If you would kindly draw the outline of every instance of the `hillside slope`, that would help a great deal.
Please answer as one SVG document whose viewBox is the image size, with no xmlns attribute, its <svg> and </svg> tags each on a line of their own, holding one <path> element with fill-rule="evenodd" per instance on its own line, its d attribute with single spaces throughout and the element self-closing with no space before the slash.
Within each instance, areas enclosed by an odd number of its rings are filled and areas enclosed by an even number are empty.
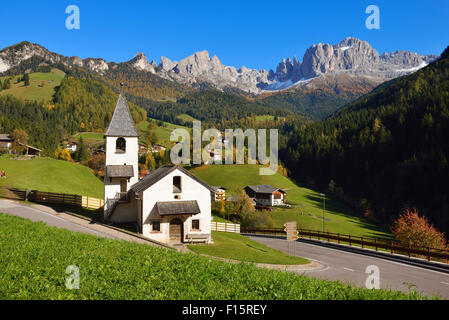
<svg viewBox="0 0 449 320">
<path fill-rule="evenodd" d="M 6 95 L 11 94 L 21 99 L 28 100 L 44 101 L 45 102 L 52 101 L 56 89 L 61 83 L 65 75 L 66 74 L 62 71 L 53 67 L 50 72 L 35 72 L 29 74 L 30 79 L 30 83 L 27 87 L 22 79 L 23 74 L 11 77 L 9 76 L 0 77 L 0 82 L 4 82 L 8 78 L 12 78 L 10 81 L 11 85 L 10 89 L 1 90 L 0 95 Z"/>
<path fill-rule="evenodd" d="M 105 132 L 114 111 L 118 96 L 114 91 L 98 81 L 87 79 L 65 78 L 61 82 L 56 91 L 50 105 L 36 100 L 25 101 L 13 95 L 0 95 L 0 133 L 9 133 L 18 128 L 23 129 L 29 134 L 29 143 L 43 150 L 45 155 L 52 155 L 57 146 L 74 134 L 81 131 L 91 131 Z M 129 102 L 131 112 L 136 124 L 146 119 L 146 112 L 141 108 Z"/>
<path fill-rule="evenodd" d="M 334 117 L 322 123 L 317 123 L 298 133 L 290 139 L 286 148 L 280 153 L 295 179 L 326 189 L 332 179 L 339 193 L 347 195 L 361 202 L 361 210 L 373 210 L 376 218 L 388 224 L 406 207 L 415 206 L 441 230 L 449 231 L 449 167 L 449 82 L 449 47 L 437 61 L 411 75 L 396 79 L 388 83 L 344 108 Z"/>
<path fill-rule="evenodd" d="M 0 185 L 4 185 L 21 189 L 26 189 L 62 193 L 84 195 L 103 199 L 103 182 L 92 174 L 89 168 L 75 163 L 47 158 L 36 158 L 29 160 L 13 160 L 6 156 L 0 157 L 0 170 L 5 171 L 7 178 L 0 180 Z"/>
<path fill-rule="evenodd" d="M 369 290 L 352 286 L 335 281 L 326 281 L 286 272 L 262 269 L 250 264 L 233 264 L 213 260 L 193 254 L 184 254 L 171 250 L 153 247 L 143 244 L 107 239 L 50 227 L 42 223 L 38 223 L 16 217 L 0 214 L 2 245 L 0 252 L 0 265 L 4 266 L 0 272 L 3 281 L 0 281 L 0 299 L 80 299 L 109 300 L 113 299 L 200 300 L 290 299 L 425 299 L 417 293 L 406 294 L 396 291 L 382 290 Z M 65 283 L 67 276 L 65 271 L 68 265 L 77 265 L 81 273 L 81 284 L 79 290 L 67 290 Z"/>
<path fill-rule="evenodd" d="M 227 188 L 226 196 L 237 195 L 245 186 L 252 185 L 270 185 L 274 187 L 281 188 L 287 192 L 286 198 L 288 203 L 293 206 L 290 208 L 279 208 L 273 211 L 272 214 L 276 227 L 283 227 L 285 222 L 296 220 L 299 228 L 318 230 L 322 230 L 323 203 L 323 199 L 319 192 L 306 188 L 297 185 L 289 179 L 277 173 L 270 176 L 263 176 L 259 175 L 259 166 L 255 165 L 204 165 L 204 166 L 193 168 L 191 172 L 211 185 L 216 186 L 222 186 Z M 339 202 L 333 197 L 326 197 L 326 210 L 325 214 L 326 224 L 326 231 L 340 233 L 372 237 L 389 237 L 388 232 L 363 218 L 358 216 L 350 209 Z"/>
</svg>

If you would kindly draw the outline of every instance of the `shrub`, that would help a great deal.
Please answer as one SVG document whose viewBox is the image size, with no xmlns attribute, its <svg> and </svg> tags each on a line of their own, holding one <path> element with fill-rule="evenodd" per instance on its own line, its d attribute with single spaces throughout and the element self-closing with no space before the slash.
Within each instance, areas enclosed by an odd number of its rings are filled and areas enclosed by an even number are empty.
<svg viewBox="0 0 449 320">
<path fill-rule="evenodd" d="M 54 156 L 55 159 L 65 160 L 66 161 L 70 161 L 72 160 L 71 156 L 69 152 L 66 148 L 62 148 L 58 147 L 55 151 Z"/>
<path fill-rule="evenodd" d="M 446 240 L 443 233 L 439 232 L 429 223 L 425 217 L 420 217 L 416 208 L 410 208 L 405 210 L 393 224 L 390 229 L 391 231 L 400 242 L 405 245 L 436 248 L 439 249 L 446 249 Z"/>
<path fill-rule="evenodd" d="M 273 219 L 271 215 L 268 211 L 245 211 L 247 212 L 243 212 L 240 218 L 241 227 L 244 228 L 268 228 L 273 227 L 274 223 Z"/>
</svg>

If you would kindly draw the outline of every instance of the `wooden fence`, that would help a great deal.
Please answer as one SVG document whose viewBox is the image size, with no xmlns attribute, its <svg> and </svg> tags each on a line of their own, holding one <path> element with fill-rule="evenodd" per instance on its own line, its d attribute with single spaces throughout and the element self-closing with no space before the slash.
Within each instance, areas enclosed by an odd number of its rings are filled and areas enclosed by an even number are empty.
<svg viewBox="0 0 449 320">
<path fill-rule="evenodd" d="M 15 189 L 17 188 L 0 187 L 0 198 L 3 198 L 15 200 L 22 200 L 22 201 L 26 200 L 26 195 L 27 195 L 25 190 Z"/>
<path fill-rule="evenodd" d="M 102 199 L 94 198 L 86 196 L 82 196 L 82 202 L 81 206 L 87 208 L 94 209 L 98 209 L 104 207 L 104 200 Z"/>
<path fill-rule="evenodd" d="M 30 194 L 29 199 L 34 202 L 40 203 L 59 204 L 69 205 L 76 206 L 82 206 L 82 196 L 78 195 L 48 192 L 44 192 L 33 190 Z"/>
<path fill-rule="evenodd" d="M 39 203 L 58 204 L 68 205 L 75 206 L 79 206 L 91 209 L 98 209 L 104 206 L 104 200 L 96 198 L 85 196 L 70 194 L 57 193 L 49 192 L 44 192 L 36 190 L 29 191 L 6 187 L 0 187 L 0 198 L 6 198 L 16 200 L 28 200 Z"/>
<path fill-rule="evenodd" d="M 426 247 L 406 246 L 396 241 L 392 240 L 377 238 L 372 238 L 335 233 L 304 229 L 298 229 L 298 237 L 304 239 L 314 239 L 341 244 L 346 244 L 350 246 L 357 246 L 363 249 L 372 249 L 376 251 L 380 250 L 394 254 L 404 255 L 410 257 L 418 257 L 425 258 L 429 261 L 434 260 L 449 263 L 449 250 Z M 286 234 L 283 228 L 258 228 L 256 229 L 242 229 L 240 233 L 255 234 L 260 234 L 280 236 L 285 236 Z"/>
<path fill-rule="evenodd" d="M 227 232 L 236 233 L 240 233 L 240 224 L 226 223 L 211 221 L 211 231 Z"/>
<path fill-rule="evenodd" d="M 85 196 L 70 194 L 55 193 L 49 192 L 44 192 L 33 190 L 30 196 L 31 200 L 40 203 L 44 203 L 63 204 L 68 205 L 79 206 L 91 209 L 98 209 L 104 206 L 104 200 L 96 198 Z"/>
</svg>

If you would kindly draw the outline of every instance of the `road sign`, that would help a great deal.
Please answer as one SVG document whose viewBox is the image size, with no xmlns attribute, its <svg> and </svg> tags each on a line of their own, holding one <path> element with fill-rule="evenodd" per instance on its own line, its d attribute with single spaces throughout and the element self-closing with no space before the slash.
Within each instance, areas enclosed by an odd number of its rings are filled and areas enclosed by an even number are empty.
<svg viewBox="0 0 449 320">
<path fill-rule="evenodd" d="M 284 230 L 286 233 L 287 237 L 287 241 L 296 241 L 298 238 L 298 234 L 297 230 L 296 221 L 292 221 L 294 222 L 288 222 L 284 224 Z"/>
</svg>

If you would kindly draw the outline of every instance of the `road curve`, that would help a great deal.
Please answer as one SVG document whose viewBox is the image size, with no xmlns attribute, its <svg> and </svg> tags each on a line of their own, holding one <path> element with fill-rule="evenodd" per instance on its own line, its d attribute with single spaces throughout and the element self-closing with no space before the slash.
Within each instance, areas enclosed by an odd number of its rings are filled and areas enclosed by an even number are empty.
<svg viewBox="0 0 449 320">
<path fill-rule="evenodd" d="M 376 257 L 367 256 L 359 254 L 302 242 L 294 242 L 290 246 L 290 251 L 287 240 L 282 239 L 249 235 L 248 238 L 275 249 L 288 253 L 293 254 L 292 246 L 295 245 L 295 254 L 310 260 L 314 260 L 326 266 L 322 270 L 304 271 L 298 272 L 309 276 L 332 280 L 337 280 L 353 284 L 357 286 L 364 287 L 369 274 L 365 272 L 368 266 L 374 265 L 379 268 L 380 283 L 380 287 L 386 289 L 400 290 L 404 292 L 409 292 L 409 286 L 414 285 L 417 291 L 428 296 L 437 295 L 444 299 L 449 299 L 449 274 L 409 265 Z"/>
<path fill-rule="evenodd" d="M 108 234 L 93 229 L 57 216 L 55 213 L 51 213 L 51 209 L 40 206 L 32 206 L 15 201 L 0 199 L 0 213 L 3 213 L 11 215 L 17 216 L 28 219 L 32 221 L 38 221 L 43 222 L 47 225 L 66 229 L 72 231 L 85 233 L 101 237 L 112 238 L 116 238 Z"/>
<path fill-rule="evenodd" d="M 345 282 L 364 287 L 368 274 L 364 272 L 369 265 L 376 265 L 380 271 L 380 287 L 408 292 L 408 285 L 415 285 L 418 291 L 426 295 L 438 295 L 445 299 L 449 299 L 449 274 L 387 260 L 320 246 L 301 242 L 294 242 L 296 255 L 319 262 L 325 266 L 323 269 L 307 271 L 295 271 L 301 274 L 314 277 Z M 102 232 L 94 228 L 59 217 L 53 212 L 47 212 L 48 208 L 28 205 L 13 201 L 1 199 L 0 204 L 0 212 L 25 218 L 34 221 L 41 221 L 50 226 L 67 229 L 71 231 L 86 233 L 102 237 L 120 239 L 125 240 L 121 234 L 112 233 L 106 229 Z M 278 250 L 288 253 L 289 249 L 287 241 L 283 239 L 255 236 L 247 236 L 251 239 Z M 289 253 L 293 253 L 292 246 Z"/>
</svg>

